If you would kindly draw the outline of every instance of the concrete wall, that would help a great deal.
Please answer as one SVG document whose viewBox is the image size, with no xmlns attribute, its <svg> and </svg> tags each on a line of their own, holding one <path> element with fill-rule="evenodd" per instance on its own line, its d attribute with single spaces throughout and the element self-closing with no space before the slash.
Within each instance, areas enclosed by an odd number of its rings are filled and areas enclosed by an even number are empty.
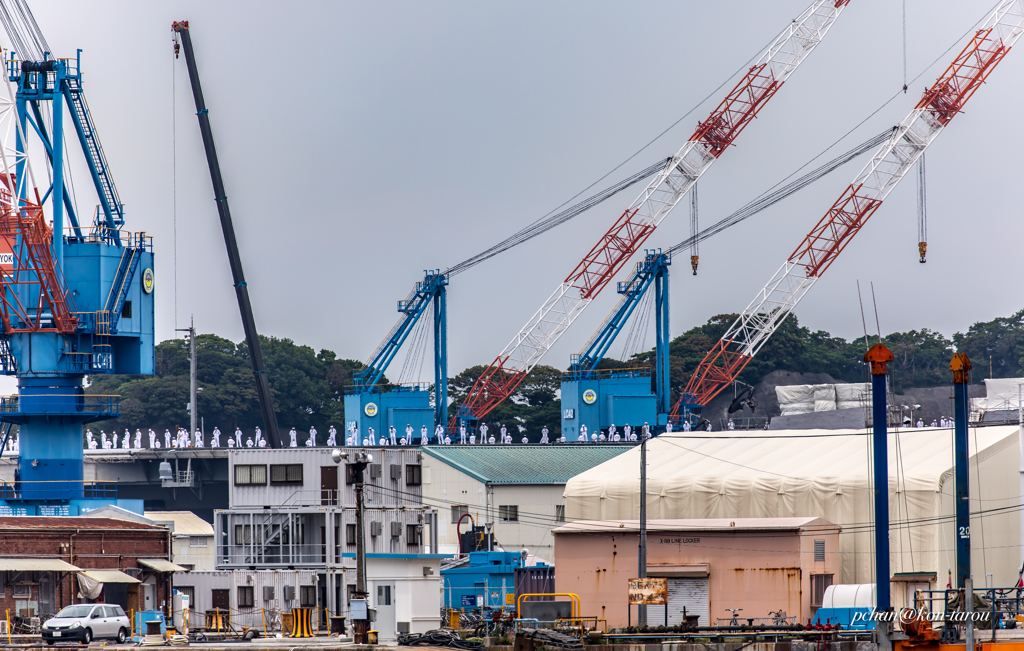
<svg viewBox="0 0 1024 651">
<path fill-rule="evenodd" d="M 393 643 L 397 638 L 397 622 L 409 622 L 409 631 L 416 633 L 440 628 L 441 593 L 440 558 L 426 558 L 370 557 L 367 562 L 367 579 L 372 607 L 378 607 L 378 584 L 394 583 L 395 630 L 385 630 L 380 627 L 381 621 L 374 625 L 379 631 L 381 643 Z"/>
<path fill-rule="evenodd" d="M 201 536 L 173 535 L 173 562 L 180 565 L 186 566 L 195 571 L 215 571 L 214 536 Z"/>
<path fill-rule="evenodd" d="M 726 608 L 743 608 L 742 617 L 767 617 L 769 612 L 781 609 L 805 622 L 810 616 L 810 574 L 830 573 L 839 578 L 839 535 L 836 529 L 808 532 L 785 531 L 685 532 L 648 532 L 648 574 L 658 575 L 658 566 L 707 564 L 708 568 L 709 609 L 711 621 L 731 616 Z M 627 626 L 627 582 L 638 574 L 638 534 L 595 532 L 555 533 L 556 590 L 581 595 L 582 615 L 607 618 L 609 628 Z M 813 547 L 815 539 L 825 539 L 825 561 L 814 562 Z"/>
<path fill-rule="evenodd" d="M 452 521 L 452 506 L 465 505 L 477 525 L 493 521 L 495 538 L 507 551 L 517 551 L 526 548 L 533 554 L 551 563 L 554 559 L 554 542 L 549 530 L 560 524 L 555 521 L 556 505 L 563 505 L 564 484 L 535 485 L 529 484 L 495 484 L 490 487 L 490 496 L 486 484 L 458 469 L 428 455 L 424 455 L 423 496 L 428 505 L 435 505 L 439 512 L 439 550 L 448 553 L 458 553 L 457 524 Z M 519 510 L 519 520 L 515 522 L 499 521 L 499 509 L 500 505 L 516 505 Z M 469 522 L 464 522 L 462 531 L 469 530 Z"/>
</svg>

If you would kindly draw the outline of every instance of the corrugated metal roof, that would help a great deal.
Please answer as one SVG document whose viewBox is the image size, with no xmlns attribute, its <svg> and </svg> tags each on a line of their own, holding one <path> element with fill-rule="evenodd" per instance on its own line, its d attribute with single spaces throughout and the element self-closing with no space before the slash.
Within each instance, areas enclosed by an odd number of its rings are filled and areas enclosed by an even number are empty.
<svg viewBox="0 0 1024 651">
<path fill-rule="evenodd" d="M 114 529 L 155 530 L 164 529 L 163 527 L 110 518 L 55 517 L 43 516 L 2 516 L 0 520 L 0 529 Z"/>
<path fill-rule="evenodd" d="M 145 517 L 152 521 L 159 523 L 168 521 L 173 523 L 173 534 L 178 535 L 207 536 L 214 536 L 214 530 L 212 525 L 190 511 L 145 511 Z"/>
<path fill-rule="evenodd" d="M 114 583 L 137 584 L 142 582 L 118 570 L 81 570 L 80 574 L 99 583 Z"/>
<path fill-rule="evenodd" d="M 423 452 L 483 482 L 498 483 L 564 483 L 573 477 L 630 450 L 630 446 L 610 445 L 560 446 L 527 445 L 523 446 L 438 446 L 424 447 Z"/>
<path fill-rule="evenodd" d="M 159 572 L 184 572 L 188 571 L 186 568 L 163 559 L 141 559 L 141 558 L 136 561 L 143 566 Z"/>
<path fill-rule="evenodd" d="M 698 519 L 648 519 L 647 524 L 647 532 L 687 531 L 687 532 L 793 530 L 808 528 L 823 531 L 834 529 L 838 531 L 841 527 L 816 517 L 776 517 L 774 518 L 720 518 Z M 565 524 L 553 530 L 554 533 L 633 532 L 639 531 L 639 520 L 610 520 L 604 521 L 582 520 Z"/>
<path fill-rule="evenodd" d="M 2 558 L 0 561 L 0 571 L 52 571 L 73 572 L 78 571 L 81 569 L 60 559 L 29 558 Z"/>
</svg>

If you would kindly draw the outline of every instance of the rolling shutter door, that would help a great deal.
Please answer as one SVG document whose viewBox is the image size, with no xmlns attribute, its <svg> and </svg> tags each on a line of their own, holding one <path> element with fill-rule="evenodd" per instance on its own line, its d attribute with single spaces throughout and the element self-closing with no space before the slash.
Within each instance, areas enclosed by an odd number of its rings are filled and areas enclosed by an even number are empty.
<svg viewBox="0 0 1024 651">
<path fill-rule="evenodd" d="M 709 619 L 708 577 L 700 578 L 667 578 L 668 600 L 668 626 L 683 624 L 683 616 L 684 608 L 687 615 L 699 615 L 699 626 L 709 626 Z M 647 607 L 647 617 L 648 625 L 653 626 L 663 625 L 665 621 L 665 606 L 653 605 Z"/>
</svg>

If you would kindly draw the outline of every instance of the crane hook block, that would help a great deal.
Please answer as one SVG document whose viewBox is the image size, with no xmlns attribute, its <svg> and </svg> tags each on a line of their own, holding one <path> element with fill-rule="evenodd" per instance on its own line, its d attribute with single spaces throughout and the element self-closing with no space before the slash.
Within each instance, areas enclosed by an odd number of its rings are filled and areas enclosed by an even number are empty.
<svg viewBox="0 0 1024 651">
<path fill-rule="evenodd" d="M 927 242 L 919 242 L 918 245 L 919 254 L 920 258 L 919 263 L 926 263 Z"/>
<path fill-rule="evenodd" d="M 697 276 L 697 271 L 699 260 L 699 256 L 693 254 L 690 258 L 693 275 Z"/>
<path fill-rule="evenodd" d="M 949 365 L 949 369 L 953 372 L 953 384 L 965 384 L 969 383 L 969 372 L 972 368 L 972 364 L 966 354 L 962 353 L 955 353 Z"/>
<path fill-rule="evenodd" d="M 894 357 L 892 353 L 882 343 L 876 343 L 864 356 L 864 361 L 871 364 L 871 375 L 885 375 L 887 371 L 887 363 L 893 361 Z"/>
</svg>

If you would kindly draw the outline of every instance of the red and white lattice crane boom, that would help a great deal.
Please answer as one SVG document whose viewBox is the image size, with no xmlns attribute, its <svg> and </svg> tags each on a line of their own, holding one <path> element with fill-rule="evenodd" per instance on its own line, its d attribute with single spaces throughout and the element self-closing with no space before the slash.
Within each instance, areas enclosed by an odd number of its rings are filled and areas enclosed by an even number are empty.
<svg viewBox="0 0 1024 651">
<path fill-rule="evenodd" d="M 672 416 L 678 419 L 680 410 L 700 408 L 731 383 L 880 206 L 887 196 L 910 170 L 928 147 L 984 81 L 1024 31 L 1024 0 L 1003 0 L 966 46 L 924 95 L 906 119 L 894 128 L 890 137 L 746 308 L 699 365 L 673 410 Z"/>
<path fill-rule="evenodd" d="M 564 332 L 631 257 L 710 166 L 734 141 L 740 133 L 822 39 L 850 0 L 816 0 L 778 36 L 739 82 L 660 172 L 544 303 L 473 385 L 451 427 L 459 420 L 480 419 L 509 396 Z"/>
</svg>

